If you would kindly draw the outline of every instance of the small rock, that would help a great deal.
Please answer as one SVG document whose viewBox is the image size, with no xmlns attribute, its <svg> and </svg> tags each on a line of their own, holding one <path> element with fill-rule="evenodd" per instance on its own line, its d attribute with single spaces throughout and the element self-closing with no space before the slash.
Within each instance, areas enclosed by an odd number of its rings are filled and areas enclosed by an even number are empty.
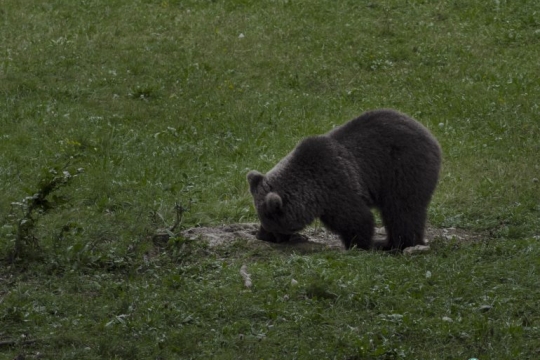
<svg viewBox="0 0 540 360">
<path fill-rule="evenodd" d="M 446 316 L 442 318 L 443 321 L 448 322 L 453 322 L 453 319 L 449 318 L 451 317 L 446 317 Z"/>
<path fill-rule="evenodd" d="M 421 253 L 426 253 L 430 251 L 430 246 L 426 245 L 415 245 L 417 246 L 409 247 L 403 250 L 403 253 L 409 255 Z"/>
<path fill-rule="evenodd" d="M 479 311 L 482 312 L 486 312 L 492 309 L 492 306 L 488 305 L 482 305 L 481 307 L 480 305 Z"/>
</svg>

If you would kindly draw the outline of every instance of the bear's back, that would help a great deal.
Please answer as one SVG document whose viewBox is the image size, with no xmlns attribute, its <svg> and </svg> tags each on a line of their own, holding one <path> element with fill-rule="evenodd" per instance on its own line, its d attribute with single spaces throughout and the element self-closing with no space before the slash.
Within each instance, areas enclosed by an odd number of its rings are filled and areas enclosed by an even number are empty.
<svg viewBox="0 0 540 360">
<path fill-rule="evenodd" d="M 413 182 L 431 184 L 437 182 L 441 159 L 441 150 L 437 141 L 423 125 L 408 116 L 392 110 L 383 109 L 364 113 L 359 117 L 334 129 L 325 135 L 348 151 L 357 163 L 358 168 L 362 170 L 362 177 L 368 187 L 376 192 L 380 189 L 386 189 L 393 188 L 396 181 L 408 183 Z"/>
<path fill-rule="evenodd" d="M 328 136 L 336 140 L 342 144 L 353 144 L 364 141 L 369 143 L 371 142 L 380 144 L 409 145 L 413 142 L 419 142 L 431 145 L 438 145 L 435 139 L 423 125 L 407 116 L 396 111 L 388 109 L 384 109 L 366 112 L 359 117 L 340 126 L 327 133 Z"/>
<path fill-rule="evenodd" d="M 440 159 L 440 148 L 438 142 L 423 125 L 408 116 L 392 110 L 383 109 L 364 113 L 359 117 L 332 130 L 326 135 L 334 140 L 357 156 L 367 159 L 371 157 L 385 157 L 391 155 L 413 155 L 421 158 L 434 156 L 433 160 Z"/>
</svg>

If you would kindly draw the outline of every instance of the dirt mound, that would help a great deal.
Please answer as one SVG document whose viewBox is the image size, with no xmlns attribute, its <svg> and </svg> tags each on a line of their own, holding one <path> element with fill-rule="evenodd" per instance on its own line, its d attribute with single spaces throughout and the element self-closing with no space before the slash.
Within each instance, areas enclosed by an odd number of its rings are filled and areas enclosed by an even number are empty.
<svg viewBox="0 0 540 360">
<path fill-rule="evenodd" d="M 182 236 L 189 239 L 207 241 L 210 246 L 217 246 L 226 244 L 238 240 L 244 240 L 258 244 L 269 244 L 256 239 L 255 235 L 259 225 L 256 223 L 239 223 L 233 224 L 221 225 L 213 227 L 198 227 L 189 229 L 182 232 Z M 323 227 L 309 227 L 299 234 L 294 236 L 289 242 L 283 245 L 305 248 L 323 247 L 330 248 L 343 248 L 340 240 L 336 235 L 328 231 Z M 433 228 L 427 228 L 425 234 L 426 242 L 429 242 L 436 238 L 442 238 L 448 240 L 472 240 L 477 239 L 480 235 L 453 228 L 445 228 L 441 229 Z M 375 241 L 382 241 L 385 237 L 385 233 L 384 228 L 375 228 Z"/>
</svg>

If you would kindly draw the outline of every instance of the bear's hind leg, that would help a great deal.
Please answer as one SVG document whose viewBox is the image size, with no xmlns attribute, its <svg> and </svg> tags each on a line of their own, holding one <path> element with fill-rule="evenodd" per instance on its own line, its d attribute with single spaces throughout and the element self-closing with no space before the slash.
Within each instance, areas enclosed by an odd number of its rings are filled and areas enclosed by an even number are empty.
<svg viewBox="0 0 540 360">
<path fill-rule="evenodd" d="M 372 248 L 374 228 L 374 218 L 372 212 L 364 203 L 356 204 L 355 209 L 349 209 L 345 207 L 326 212 L 321 218 L 322 223 L 331 230 L 339 235 L 346 249 L 350 249 L 355 246 L 361 249 L 367 250 Z"/>
</svg>

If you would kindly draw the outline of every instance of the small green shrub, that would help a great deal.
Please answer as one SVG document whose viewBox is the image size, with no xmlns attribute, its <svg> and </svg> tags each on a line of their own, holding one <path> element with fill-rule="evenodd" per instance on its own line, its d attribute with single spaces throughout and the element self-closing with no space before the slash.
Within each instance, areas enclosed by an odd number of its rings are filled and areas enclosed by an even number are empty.
<svg viewBox="0 0 540 360">
<path fill-rule="evenodd" d="M 11 203 L 11 211 L 8 217 L 8 224 L 6 227 L 12 231 L 5 235 L 8 241 L 7 256 L 9 262 L 23 261 L 28 258 L 39 256 L 40 247 L 39 234 L 37 234 L 37 226 L 39 221 L 48 213 L 68 202 L 68 198 L 65 194 L 57 195 L 58 191 L 67 186 L 82 172 L 82 168 L 74 171 L 65 167 L 63 168 L 51 168 L 44 171 L 41 179 L 40 179 L 34 192 L 20 201 Z M 64 232 L 69 231 L 73 224 L 66 224 L 59 232 L 59 238 Z"/>
</svg>

